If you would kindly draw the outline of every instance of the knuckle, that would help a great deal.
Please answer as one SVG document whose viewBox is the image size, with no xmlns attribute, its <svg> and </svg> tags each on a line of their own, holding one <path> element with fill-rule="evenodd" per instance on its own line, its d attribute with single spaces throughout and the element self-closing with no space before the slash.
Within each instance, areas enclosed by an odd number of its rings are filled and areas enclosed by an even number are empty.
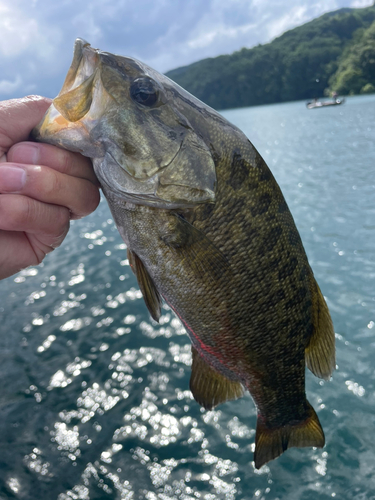
<svg viewBox="0 0 375 500">
<path fill-rule="evenodd" d="M 51 178 L 49 188 L 49 194 L 53 196 L 53 195 L 57 195 L 62 192 L 64 192 L 64 187 L 62 179 L 58 172 L 52 170 L 51 173 Z"/>
<path fill-rule="evenodd" d="M 63 189 L 63 184 L 60 176 L 58 172 L 52 169 L 48 169 L 48 175 L 45 175 L 46 172 L 40 172 L 40 175 L 44 177 L 44 182 L 42 183 L 44 187 L 44 191 L 43 196 L 52 201 L 54 198 L 59 196 Z"/>
<path fill-rule="evenodd" d="M 68 175 L 72 172 L 73 168 L 74 158 L 73 153 L 70 152 L 62 149 L 59 150 L 60 160 L 60 166 L 61 172 Z"/>
<path fill-rule="evenodd" d="M 2 224 L 8 229 L 18 230 L 23 227 L 28 225 L 35 220 L 35 201 L 23 195 L 2 195 L 0 198 L 0 209 Z"/>
<path fill-rule="evenodd" d="M 35 167 L 28 169 L 28 176 L 27 180 L 28 188 L 28 192 L 34 197 L 43 201 L 53 203 L 55 200 L 66 197 L 67 188 L 65 175 L 60 172 L 48 167 L 42 166 L 35 166 Z"/>
</svg>

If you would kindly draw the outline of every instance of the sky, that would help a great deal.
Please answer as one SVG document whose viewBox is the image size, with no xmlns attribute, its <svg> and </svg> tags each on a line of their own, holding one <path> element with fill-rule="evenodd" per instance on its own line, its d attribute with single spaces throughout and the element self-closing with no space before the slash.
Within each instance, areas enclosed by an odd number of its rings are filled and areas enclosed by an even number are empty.
<svg viewBox="0 0 375 500">
<path fill-rule="evenodd" d="M 84 38 L 94 47 L 108 52 L 135 57 L 161 72 L 189 64 L 204 58 L 231 53 L 244 47 L 251 47 L 269 42 L 286 31 L 309 21 L 325 13 L 344 7 L 365 7 L 372 4 L 373 0 L 285 0 L 60 0 L 0 0 L 0 100 L 36 94 L 54 97 L 59 91 L 71 62 L 74 40 L 78 37 Z"/>
</svg>

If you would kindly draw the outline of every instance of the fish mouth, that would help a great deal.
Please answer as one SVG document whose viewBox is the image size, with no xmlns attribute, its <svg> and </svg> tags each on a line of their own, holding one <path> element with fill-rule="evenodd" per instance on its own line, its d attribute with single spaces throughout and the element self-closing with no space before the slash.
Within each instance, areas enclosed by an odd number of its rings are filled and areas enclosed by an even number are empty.
<svg viewBox="0 0 375 500">
<path fill-rule="evenodd" d="M 31 138 L 37 141 L 49 142 L 50 144 L 62 145 L 61 141 L 58 137 L 63 132 L 84 125 L 76 123 L 87 114 L 90 109 L 93 98 L 93 92 L 99 73 L 99 51 L 91 47 L 90 43 L 78 37 L 75 41 L 73 59 L 62 87 L 57 97 L 53 100 L 51 105 L 43 119 L 32 131 Z M 68 149 L 79 151 L 81 150 L 73 144 Z"/>
<path fill-rule="evenodd" d="M 93 91 L 97 74 L 98 74 L 99 58 L 98 50 L 92 48 L 90 44 L 83 39 L 77 38 L 75 42 L 74 49 L 73 59 L 61 90 L 57 97 L 53 101 L 53 105 L 60 114 L 67 120 L 74 123 L 83 118 L 90 109 L 93 98 Z"/>
<path fill-rule="evenodd" d="M 90 43 L 81 38 L 77 38 L 74 45 L 73 59 L 61 90 L 56 99 L 70 91 L 78 87 L 93 75 L 98 66 L 99 58 L 98 50 L 91 47 Z"/>
</svg>

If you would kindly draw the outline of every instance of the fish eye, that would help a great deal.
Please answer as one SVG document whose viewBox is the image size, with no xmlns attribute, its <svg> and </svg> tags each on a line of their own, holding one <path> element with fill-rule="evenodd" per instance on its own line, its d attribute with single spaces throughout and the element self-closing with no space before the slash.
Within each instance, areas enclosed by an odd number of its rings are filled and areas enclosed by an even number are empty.
<svg viewBox="0 0 375 500">
<path fill-rule="evenodd" d="M 130 94 L 132 99 L 138 103 L 149 107 L 153 106 L 157 102 L 158 98 L 158 91 L 153 80 L 147 77 L 141 77 L 133 81 L 130 87 Z"/>
</svg>

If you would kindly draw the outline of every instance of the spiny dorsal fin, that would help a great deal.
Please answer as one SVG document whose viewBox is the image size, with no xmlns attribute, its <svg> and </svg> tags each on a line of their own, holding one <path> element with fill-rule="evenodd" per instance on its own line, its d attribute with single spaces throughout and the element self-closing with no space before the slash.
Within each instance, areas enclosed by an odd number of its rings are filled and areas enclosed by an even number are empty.
<svg viewBox="0 0 375 500">
<path fill-rule="evenodd" d="M 240 382 L 233 381 L 228 379 L 213 369 L 201 358 L 196 349 L 192 345 L 192 371 L 190 381 L 190 389 L 196 401 L 206 409 L 210 410 L 219 404 L 230 400 L 234 400 L 243 396 L 244 392 L 244 388 Z"/>
<path fill-rule="evenodd" d="M 169 247 L 174 249 L 178 254 L 181 261 L 185 262 L 199 278 L 203 275 L 210 277 L 215 282 L 230 270 L 230 264 L 227 258 L 205 234 L 194 226 L 179 214 L 174 214 L 170 226 L 165 228 L 164 232 L 161 230 L 161 238 Z"/>
<path fill-rule="evenodd" d="M 314 375 L 324 379 L 329 379 L 335 367 L 335 335 L 333 325 L 327 305 L 316 281 L 311 273 L 310 282 L 310 286 L 313 306 L 312 309 L 313 333 L 305 352 L 306 365 Z"/>
<path fill-rule="evenodd" d="M 144 299 L 146 305 L 153 319 L 158 322 L 161 314 L 161 305 L 162 301 L 161 297 L 154 284 L 148 272 L 139 258 L 135 253 L 128 249 L 127 248 L 128 259 L 131 267 L 137 278 L 138 283 Z"/>
<path fill-rule="evenodd" d="M 276 458 L 289 448 L 294 447 L 317 447 L 322 448 L 325 443 L 324 433 L 316 413 L 310 404 L 306 401 L 308 406 L 306 418 L 298 423 L 289 424 L 274 428 L 269 428 L 258 415 L 256 434 L 254 458 L 255 466 L 258 469 L 271 460 Z"/>
</svg>

